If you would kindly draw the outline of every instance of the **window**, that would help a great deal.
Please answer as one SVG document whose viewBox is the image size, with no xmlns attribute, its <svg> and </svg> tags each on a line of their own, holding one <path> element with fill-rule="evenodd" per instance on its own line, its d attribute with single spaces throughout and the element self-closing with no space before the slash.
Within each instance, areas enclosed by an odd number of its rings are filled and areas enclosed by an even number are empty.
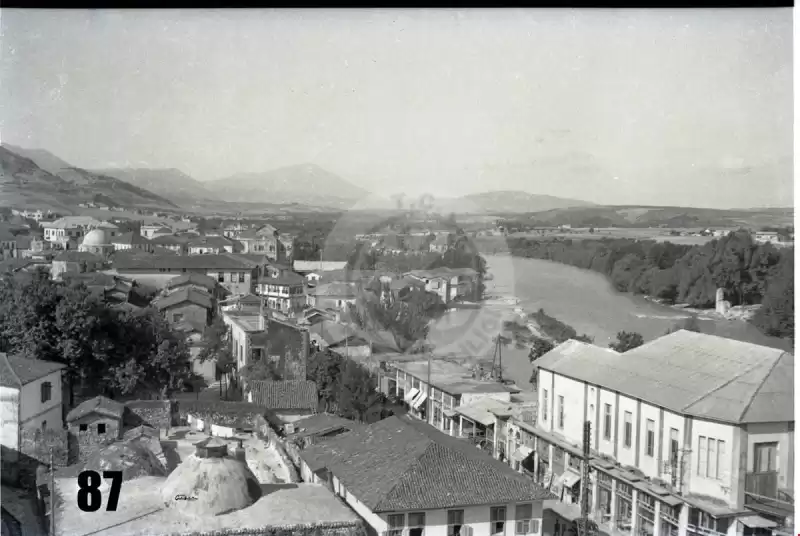
<svg viewBox="0 0 800 536">
<path fill-rule="evenodd" d="M 632 444 L 632 413 L 625 410 L 624 415 L 624 448 L 631 448 Z"/>
<path fill-rule="evenodd" d="M 548 417 L 548 393 L 547 389 L 543 389 L 543 396 L 542 415 L 542 419 L 543 421 L 547 421 Z"/>
<path fill-rule="evenodd" d="M 388 517 L 388 527 L 387 536 L 402 536 L 403 531 L 405 527 L 405 514 L 390 514 Z"/>
<path fill-rule="evenodd" d="M 564 397 L 559 395 L 558 400 L 558 413 L 559 411 L 558 420 L 558 427 L 563 430 L 564 426 Z"/>
<path fill-rule="evenodd" d="M 79 427 L 79 431 L 84 432 L 88 430 L 88 425 L 86 424 L 80 424 Z"/>
<path fill-rule="evenodd" d="M 531 528 L 532 508 L 532 504 L 520 504 L 515 506 L 515 519 L 516 523 L 515 532 L 518 535 L 525 535 L 534 532 Z"/>
<path fill-rule="evenodd" d="M 678 430 L 671 427 L 670 432 L 670 464 L 672 465 L 677 464 L 678 460 L 679 445 L 678 434 Z"/>
<path fill-rule="evenodd" d="M 409 513 L 408 519 L 409 531 L 409 536 L 422 536 L 424 532 L 425 522 L 425 512 L 420 512 L 418 513 Z"/>
<path fill-rule="evenodd" d="M 104 423 L 99 423 L 97 426 L 97 433 L 100 434 L 105 434 L 106 430 L 106 424 Z"/>
<path fill-rule="evenodd" d="M 447 536 L 461 536 L 461 529 L 464 523 L 464 510 L 447 510 Z"/>
<path fill-rule="evenodd" d="M 604 404 L 604 440 L 610 440 L 611 438 L 611 405 L 609 404 Z"/>
<path fill-rule="evenodd" d="M 654 444 L 655 434 L 654 429 L 655 423 L 652 419 L 647 419 L 646 424 L 646 455 L 650 457 L 654 457 Z"/>
<path fill-rule="evenodd" d="M 717 447 L 717 478 L 722 479 L 727 477 L 727 472 L 725 466 L 726 461 L 725 457 L 726 451 L 726 446 L 724 441 L 719 440 Z"/>
<path fill-rule="evenodd" d="M 224 272 L 217 274 L 217 278 L 218 282 L 223 283 L 224 281 Z"/>
<path fill-rule="evenodd" d="M 707 470 L 707 438 L 704 436 L 699 436 L 698 443 L 698 461 L 697 474 L 700 476 L 706 476 Z"/>
<path fill-rule="evenodd" d="M 491 535 L 501 535 L 505 533 L 506 511 L 506 507 L 492 507 L 490 510 L 490 519 Z"/>
<path fill-rule="evenodd" d="M 44 434 L 47 428 L 47 422 L 45 419 L 41 424 L 41 430 L 42 434 Z"/>
<path fill-rule="evenodd" d="M 181 313 L 175 313 L 171 316 L 173 316 L 173 322 L 179 322 L 183 320 L 183 314 Z"/>
<path fill-rule="evenodd" d="M 239 275 L 239 283 L 244 283 L 245 281 L 245 274 L 244 272 L 240 272 Z"/>
<path fill-rule="evenodd" d="M 707 477 L 715 479 L 717 478 L 717 467 L 718 463 L 717 454 L 717 440 L 708 437 L 707 450 Z"/>
<path fill-rule="evenodd" d="M 45 403 L 52 399 L 52 384 L 49 382 L 45 382 L 41 384 L 41 403 Z"/>
<path fill-rule="evenodd" d="M 758 443 L 754 444 L 754 466 L 753 471 L 757 473 L 773 472 L 777 471 L 777 453 L 778 445 L 775 441 L 768 443 Z"/>
</svg>

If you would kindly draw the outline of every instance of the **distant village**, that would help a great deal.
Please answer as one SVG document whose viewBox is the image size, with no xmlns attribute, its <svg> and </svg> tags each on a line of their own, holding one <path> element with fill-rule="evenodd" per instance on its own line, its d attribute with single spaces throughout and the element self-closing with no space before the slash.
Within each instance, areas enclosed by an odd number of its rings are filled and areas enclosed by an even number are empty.
<svg viewBox="0 0 800 536">
<path fill-rule="evenodd" d="M 45 272 L 59 284 L 81 283 L 110 307 L 156 308 L 191 347 L 193 372 L 205 380 L 205 389 L 176 393 L 164 400 L 116 400 L 100 395 L 70 405 L 63 386 L 64 365 L 1 353 L 3 412 L 3 534 L 108 535 L 315 534 L 335 536 L 519 536 L 599 534 L 641 536 L 756 536 L 793 533 L 794 424 L 793 405 L 794 356 L 788 352 L 681 329 L 623 353 L 572 339 L 537 358 L 537 388 L 501 381 L 492 365 L 467 356 L 438 357 L 423 348 L 408 353 L 388 331 L 359 325 L 350 316 L 351 307 L 367 292 L 376 303 L 394 304 L 424 292 L 434 294 L 446 308 L 481 301 L 479 270 L 443 267 L 396 272 L 348 267 L 347 261 L 294 260 L 296 237 L 270 224 L 254 225 L 232 220 L 201 232 L 191 219 L 154 214 L 156 221 L 130 229 L 120 220 L 20 210 L 0 226 L 3 278 L 22 272 Z M 395 404 L 392 413 L 369 422 L 344 418 L 321 406 L 324 386 L 308 379 L 311 355 L 329 351 L 369 371 L 378 393 Z M 384 255 L 447 253 L 455 238 L 452 231 L 432 228 L 415 233 L 382 232 L 355 236 L 355 240 Z M 117 508 L 83 512 L 75 501 L 80 471 L 121 471 L 122 481 Z M 221 388 L 248 383 L 238 372 L 264 360 L 281 364 L 281 380 L 250 380 L 242 400 L 226 400 Z M 213 360 L 199 359 L 213 325 L 222 322 L 235 366 L 222 372 Z M 783 234 L 758 231 L 757 242 L 781 242 Z M 476 233 L 501 236 L 509 232 L 498 223 Z"/>
</svg>

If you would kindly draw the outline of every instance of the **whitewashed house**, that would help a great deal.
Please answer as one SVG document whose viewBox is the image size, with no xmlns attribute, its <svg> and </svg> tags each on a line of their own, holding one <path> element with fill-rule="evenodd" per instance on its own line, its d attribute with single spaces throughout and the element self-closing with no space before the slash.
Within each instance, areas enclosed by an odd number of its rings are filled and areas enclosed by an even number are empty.
<svg viewBox="0 0 800 536">
<path fill-rule="evenodd" d="M 467 442 L 445 434 L 422 422 L 406 416 L 393 416 L 373 424 L 315 444 L 299 452 L 302 479 L 307 482 L 324 484 L 361 516 L 371 528 L 370 534 L 385 536 L 456 536 L 535 535 L 542 534 L 543 501 L 553 497 L 539 485 Z"/>
<path fill-rule="evenodd" d="M 62 372 L 65 366 L 58 363 L 15 356 L 0 353 L 0 396 L 2 411 L 0 418 L 2 422 L 2 445 L 15 451 L 19 449 L 22 430 L 39 430 L 62 429 L 64 425 L 62 390 Z"/>
<path fill-rule="evenodd" d="M 729 339 L 680 330 L 622 354 L 576 341 L 567 341 L 538 359 L 539 412 L 534 429 L 535 445 L 533 452 L 533 478 L 551 482 L 554 490 L 566 500 L 577 502 L 581 477 L 581 446 L 585 421 L 591 422 L 591 509 L 597 520 L 609 524 L 612 531 L 648 536 L 736 536 L 787 524 L 786 518 L 792 515 L 794 476 L 793 356 L 783 351 Z"/>
</svg>

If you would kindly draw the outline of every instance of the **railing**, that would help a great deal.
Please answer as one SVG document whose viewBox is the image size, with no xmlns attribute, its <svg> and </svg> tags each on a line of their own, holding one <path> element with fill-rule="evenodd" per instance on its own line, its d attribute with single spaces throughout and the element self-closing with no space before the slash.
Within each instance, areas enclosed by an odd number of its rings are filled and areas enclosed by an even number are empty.
<svg viewBox="0 0 800 536">
<path fill-rule="evenodd" d="M 746 473 L 745 486 L 745 506 L 756 506 L 760 505 L 773 508 L 786 509 L 793 511 L 794 502 L 792 497 L 778 489 L 778 472 L 774 472 Z"/>
<path fill-rule="evenodd" d="M 717 531 L 706 527 L 698 526 L 689 524 L 687 527 L 687 534 L 693 534 L 699 536 L 726 536 L 726 534 Z"/>
</svg>

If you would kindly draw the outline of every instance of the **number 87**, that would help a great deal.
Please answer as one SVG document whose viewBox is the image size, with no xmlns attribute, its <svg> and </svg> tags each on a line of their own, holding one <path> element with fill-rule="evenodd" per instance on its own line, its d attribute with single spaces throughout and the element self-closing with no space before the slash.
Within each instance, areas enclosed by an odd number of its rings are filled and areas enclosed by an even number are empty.
<svg viewBox="0 0 800 536">
<path fill-rule="evenodd" d="M 99 490 L 102 480 L 98 471 L 81 471 L 77 479 L 78 485 L 77 504 L 81 511 L 88 512 L 94 512 L 99 510 L 102 504 L 102 495 L 100 489 Z M 103 471 L 103 478 L 111 479 L 111 484 L 108 501 L 106 507 L 106 511 L 116 511 L 118 504 L 122 481 L 122 471 Z"/>
</svg>

